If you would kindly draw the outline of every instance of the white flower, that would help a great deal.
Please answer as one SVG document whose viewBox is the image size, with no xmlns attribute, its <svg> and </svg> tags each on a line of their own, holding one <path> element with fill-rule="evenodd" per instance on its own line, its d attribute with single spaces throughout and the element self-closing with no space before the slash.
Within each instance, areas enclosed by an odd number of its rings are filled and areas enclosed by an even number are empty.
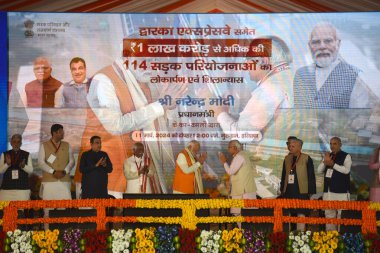
<svg viewBox="0 0 380 253">
<path fill-rule="evenodd" d="M 17 249 L 13 250 L 13 253 L 19 253 L 21 252 Z"/>
<path fill-rule="evenodd" d="M 17 229 L 14 231 L 14 235 L 17 236 L 21 234 L 21 230 Z"/>
<path fill-rule="evenodd" d="M 203 252 L 207 252 L 207 248 L 205 247 L 201 247 L 201 251 Z"/>
<path fill-rule="evenodd" d="M 127 230 L 126 235 L 128 235 L 128 237 L 131 237 L 133 233 L 134 232 L 130 229 L 128 229 L 128 232 Z"/>
<path fill-rule="evenodd" d="M 295 236 L 295 241 L 299 241 L 300 240 L 300 236 L 296 235 L 298 236 Z"/>
<path fill-rule="evenodd" d="M 18 249 L 18 244 L 16 243 L 12 243 L 11 246 L 11 248 L 15 250 L 16 249 Z"/>
<path fill-rule="evenodd" d="M 302 246 L 304 245 L 304 241 L 300 240 L 299 242 L 298 240 L 298 243 L 301 247 Z"/>
<path fill-rule="evenodd" d="M 296 248 L 294 248 L 293 251 L 295 253 L 299 253 L 299 250 Z"/>
<path fill-rule="evenodd" d="M 297 248 L 298 247 L 298 243 L 297 242 L 293 242 L 292 245 L 293 248 Z"/>
<path fill-rule="evenodd" d="M 311 235 L 311 231 L 306 231 L 306 235 L 310 236 Z"/>
<path fill-rule="evenodd" d="M 129 251 L 130 250 L 126 249 L 122 252 L 125 253 L 129 253 Z"/>
<path fill-rule="evenodd" d="M 118 247 L 119 251 L 123 251 L 125 248 L 126 247 L 122 244 L 121 243 Z"/>
<path fill-rule="evenodd" d="M 8 237 L 11 237 L 13 233 L 12 231 L 8 231 L 7 234 Z"/>
<path fill-rule="evenodd" d="M 220 239 L 220 235 L 219 234 L 215 234 L 213 237 L 214 240 L 219 240 Z"/>
<path fill-rule="evenodd" d="M 289 235 L 289 238 L 290 240 L 294 240 L 294 235 Z"/>
</svg>

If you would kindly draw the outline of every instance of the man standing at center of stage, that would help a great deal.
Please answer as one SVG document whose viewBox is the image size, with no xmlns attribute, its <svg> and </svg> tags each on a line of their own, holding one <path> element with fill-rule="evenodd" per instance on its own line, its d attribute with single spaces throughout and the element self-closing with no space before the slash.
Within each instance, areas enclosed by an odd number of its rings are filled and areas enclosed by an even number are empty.
<svg viewBox="0 0 380 253">
<path fill-rule="evenodd" d="M 318 167 L 318 173 L 324 173 L 324 187 L 323 200 L 342 200 L 348 201 L 350 198 L 349 188 L 350 186 L 350 172 L 352 163 L 351 156 L 347 153 L 341 150 L 342 142 L 341 144 L 341 139 L 337 137 L 333 137 L 330 141 L 330 145 L 331 153 L 325 153 L 324 158 Z M 325 210 L 325 214 L 326 218 L 332 218 L 341 217 L 341 210 Z M 326 224 L 326 230 L 336 230 L 337 226 L 334 224 Z"/>
<path fill-rule="evenodd" d="M 55 94 L 62 84 L 60 81 L 51 76 L 52 68 L 50 63 L 47 58 L 43 57 L 37 57 L 33 64 L 33 69 L 36 79 L 30 82 L 25 85 L 26 99 L 27 99 L 26 103 L 27 107 L 35 107 L 39 108 L 44 107 L 54 107 Z"/>
<path fill-rule="evenodd" d="M 256 186 L 255 179 L 257 175 L 253 162 L 253 158 L 251 153 L 247 151 L 242 150 L 242 144 L 237 140 L 231 140 L 228 145 L 228 151 L 233 158 L 231 165 L 228 165 L 227 160 L 224 154 L 220 152 L 218 155 L 220 161 L 224 166 L 225 171 L 231 176 L 231 195 L 233 199 L 256 199 L 256 193 L 257 189 Z M 238 208 L 231 208 L 231 213 L 235 215 L 240 215 L 242 209 Z"/>
<path fill-rule="evenodd" d="M 197 155 L 200 149 L 200 144 L 197 140 L 192 140 L 185 149 L 181 151 L 177 157 L 176 163 L 175 172 L 173 183 L 173 193 L 180 194 L 204 194 L 202 181 L 201 172 L 204 163 L 207 157 L 207 153 L 201 153 L 198 159 Z"/>
<path fill-rule="evenodd" d="M 71 148 L 68 142 L 63 141 L 64 135 L 63 125 L 58 124 L 51 125 L 51 132 L 52 138 L 41 145 L 38 157 L 38 165 L 43 170 L 41 190 L 40 194 L 43 200 L 50 200 L 71 199 L 71 182 L 69 173 L 74 164 L 74 160 Z"/>
<path fill-rule="evenodd" d="M 80 171 L 83 175 L 82 180 L 82 199 L 91 198 L 108 198 L 108 193 L 107 189 L 108 181 L 108 173 L 112 173 L 112 164 L 108 155 L 106 152 L 101 151 L 101 138 L 98 136 L 92 136 L 90 140 L 91 146 L 91 150 L 84 152 L 81 157 L 80 162 Z"/>
<path fill-rule="evenodd" d="M 316 193 L 316 180 L 315 178 L 313 162 L 310 156 L 301 152 L 303 142 L 299 139 L 290 140 L 289 149 L 289 154 L 284 158 L 282 173 L 280 191 L 281 189 L 281 194 L 284 198 L 295 199 L 303 199 L 305 200 L 310 199 L 311 195 Z M 291 215 L 295 215 L 303 217 L 308 213 L 307 210 L 291 210 Z M 305 228 L 305 224 L 297 223 L 297 230 L 303 231 Z"/>
</svg>

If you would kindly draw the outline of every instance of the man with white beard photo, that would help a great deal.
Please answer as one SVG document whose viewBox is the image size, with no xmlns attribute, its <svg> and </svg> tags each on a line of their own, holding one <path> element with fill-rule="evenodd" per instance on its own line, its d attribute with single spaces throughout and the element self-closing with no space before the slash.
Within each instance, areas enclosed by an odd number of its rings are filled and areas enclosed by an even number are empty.
<svg viewBox="0 0 380 253">
<path fill-rule="evenodd" d="M 312 30 L 310 35 L 308 44 L 314 63 L 310 65 L 299 68 L 295 74 L 294 83 L 294 108 L 301 108 L 340 109 L 353 108 L 372 108 L 374 100 L 376 101 L 375 96 L 368 86 L 360 77 L 361 70 L 345 61 L 339 54 L 341 43 L 340 37 L 336 27 L 329 23 L 318 23 Z"/>
</svg>

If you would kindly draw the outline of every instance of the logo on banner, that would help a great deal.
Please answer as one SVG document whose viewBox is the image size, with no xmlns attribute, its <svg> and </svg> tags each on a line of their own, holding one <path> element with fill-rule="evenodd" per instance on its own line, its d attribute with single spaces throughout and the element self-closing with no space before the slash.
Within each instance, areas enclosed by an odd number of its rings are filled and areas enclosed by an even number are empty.
<svg viewBox="0 0 380 253">
<path fill-rule="evenodd" d="M 34 35 L 33 29 L 34 23 L 34 21 L 30 20 L 26 20 L 24 23 L 24 25 L 26 29 L 24 33 L 25 37 L 28 38 L 32 38 Z"/>
</svg>

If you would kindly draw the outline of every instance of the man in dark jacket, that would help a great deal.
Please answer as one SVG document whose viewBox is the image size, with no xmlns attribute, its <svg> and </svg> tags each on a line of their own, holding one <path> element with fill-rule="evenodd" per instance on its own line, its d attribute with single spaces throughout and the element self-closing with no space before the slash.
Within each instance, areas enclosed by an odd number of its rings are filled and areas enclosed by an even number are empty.
<svg viewBox="0 0 380 253">
<path fill-rule="evenodd" d="M 107 189 L 108 181 L 108 173 L 112 173 L 112 164 L 107 153 L 102 151 L 101 150 L 101 138 L 98 136 L 92 136 L 90 140 L 91 146 L 90 150 L 83 153 L 80 160 L 80 171 L 83 175 L 82 180 L 82 198 L 108 198 L 108 193 Z"/>
</svg>

